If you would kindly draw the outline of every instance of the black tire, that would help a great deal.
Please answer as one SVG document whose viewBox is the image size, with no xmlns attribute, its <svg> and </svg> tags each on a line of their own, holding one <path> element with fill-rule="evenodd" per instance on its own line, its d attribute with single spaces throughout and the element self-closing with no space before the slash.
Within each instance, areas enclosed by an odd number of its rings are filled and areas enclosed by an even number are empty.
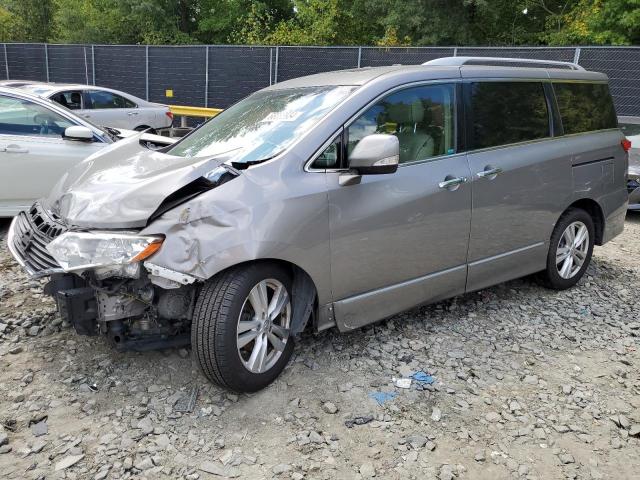
<svg viewBox="0 0 640 480">
<path fill-rule="evenodd" d="M 254 392 L 264 388 L 274 381 L 282 371 L 291 357 L 294 346 L 293 337 L 290 335 L 279 359 L 270 369 L 263 373 L 254 373 L 245 368 L 237 348 L 237 327 L 242 307 L 252 288 L 260 282 L 267 279 L 276 279 L 285 286 L 290 300 L 292 280 L 287 271 L 278 265 L 270 263 L 257 263 L 224 271 L 207 282 L 200 291 L 196 300 L 191 331 L 192 350 L 204 375 L 213 382 L 223 387 L 239 392 Z"/>
<path fill-rule="evenodd" d="M 540 284 L 548 288 L 558 290 L 564 290 L 572 287 L 581 279 L 590 263 L 595 241 L 595 229 L 592 217 L 584 210 L 577 208 L 570 208 L 562 214 L 553 231 L 550 241 L 546 269 L 538 274 L 537 279 Z M 556 262 L 556 254 L 558 246 L 566 229 L 574 222 L 582 222 L 587 228 L 589 236 L 589 243 L 585 259 L 580 269 L 570 278 L 563 278 L 560 274 Z"/>
</svg>

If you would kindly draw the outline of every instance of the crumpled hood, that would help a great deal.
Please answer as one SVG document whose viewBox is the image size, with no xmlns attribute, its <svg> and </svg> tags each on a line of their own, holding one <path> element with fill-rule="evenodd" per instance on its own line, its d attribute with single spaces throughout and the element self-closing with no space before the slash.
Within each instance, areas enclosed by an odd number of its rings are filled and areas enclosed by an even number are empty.
<svg viewBox="0 0 640 480">
<path fill-rule="evenodd" d="M 149 217 L 160 205 L 167 196 L 199 177 L 206 175 L 224 162 L 228 157 L 188 158 L 170 155 L 142 147 L 139 142 L 141 135 L 134 135 L 117 142 L 77 164 L 60 179 L 44 202 L 46 208 L 56 213 L 68 224 L 83 228 L 112 229 L 132 228 L 145 226 Z"/>
</svg>

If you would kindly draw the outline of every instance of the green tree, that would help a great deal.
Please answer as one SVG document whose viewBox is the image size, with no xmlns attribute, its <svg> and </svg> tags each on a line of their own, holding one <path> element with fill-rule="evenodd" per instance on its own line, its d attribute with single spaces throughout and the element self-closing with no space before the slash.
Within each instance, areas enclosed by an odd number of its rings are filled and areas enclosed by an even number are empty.
<svg viewBox="0 0 640 480">
<path fill-rule="evenodd" d="M 214 44 L 228 43 L 239 36 L 239 32 L 244 31 L 249 32 L 248 24 L 256 31 L 263 27 L 267 28 L 266 22 L 276 25 L 289 19 L 294 15 L 292 0 L 265 0 L 261 1 L 251 0 L 200 0 L 200 5 L 197 31 L 196 36 L 200 42 Z M 262 26 L 255 25 L 256 21 L 262 22 Z"/>
<path fill-rule="evenodd" d="M 640 0 L 580 0 L 568 11 L 558 16 L 554 19 L 560 26 L 556 29 L 549 29 L 541 36 L 551 44 L 606 44 L 631 45 L 640 43 Z"/>
<path fill-rule="evenodd" d="M 0 42 L 7 42 L 19 40 L 19 39 L 24 37 L 21 31 L 21 25 L 16 15 L 9 11 L 6 7 L 0 6 Z"/>
<path fill-rule="evenodd" d="M 12 41 L 39 42 L 46 42 L 51 40 L 54 36 L 55 25 L 54 21 L 55 5 L 54 0 L 0 0 L 0 7 L 5 13 L 3 22 L 7 22 L 6 26 L 0 24 L 3 29 L 0 36 L 7 37 Z"/>
</svg>

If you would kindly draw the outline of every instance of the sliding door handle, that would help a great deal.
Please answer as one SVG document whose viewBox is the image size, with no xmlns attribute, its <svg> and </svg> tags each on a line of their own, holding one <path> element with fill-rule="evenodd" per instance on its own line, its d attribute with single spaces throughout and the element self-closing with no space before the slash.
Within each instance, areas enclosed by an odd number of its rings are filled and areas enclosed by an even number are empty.
<svg viewBox="0 0 640 480">
<path fill-rule="evenodd" d="M 477 176 L 481 178 L 485 178 L 492 179 L 504 172 L 503 171 L 501 167 L 496 167 L 486 166 L 484 170 L 477 173 Z"/>
<path fill-rule="evenodd" d="M 449 176 L 447 176 L 444 181 L 443 181 L 438 184 L 439 188 L 444 189 L 454 190 L 458 188 L 462 184 L 467 182 L 469 180 L 465 177 L 456 177 L 452 178 Z"/>
</svg>

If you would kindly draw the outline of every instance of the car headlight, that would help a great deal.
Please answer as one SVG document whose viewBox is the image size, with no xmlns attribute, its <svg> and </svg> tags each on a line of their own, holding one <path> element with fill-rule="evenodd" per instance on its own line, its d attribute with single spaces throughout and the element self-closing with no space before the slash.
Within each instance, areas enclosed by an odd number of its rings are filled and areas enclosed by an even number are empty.
<svg viewBox="0 0 640 480">
<path fill-rule="evenodd" d="M 160 236 L 144 236 L 132 234 L 103 232 L 66 232 L 55 239 L 46 246 L 47 249 L 64 270 L 68 272 L 99 267 L 108 267 L 123 266 L 124 272 L 128 266 L 131 271 L 138 271 L 139 262 L 149 257 L 159 249 L 164 239 Z M 114 271 L 112 267 L 107 270 Z"/>
</svg>

